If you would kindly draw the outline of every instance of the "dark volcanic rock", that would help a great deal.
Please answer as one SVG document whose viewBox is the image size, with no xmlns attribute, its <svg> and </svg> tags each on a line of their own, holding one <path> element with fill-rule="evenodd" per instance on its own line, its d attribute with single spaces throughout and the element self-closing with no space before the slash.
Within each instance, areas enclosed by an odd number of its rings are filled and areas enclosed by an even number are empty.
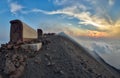
<svg viewBox="0 0 120 78">
<path fill-rule="evenodd" d="M 102 64 L 97 61 L 91 56 L 81 47 L 78 46 L 70 40 L 66 38 L 58 36 L 51 36 L 47 37 L 44 37 L 46 38 L 42 40 L 49 40 L 52 42 L 44 45 L 42 50 L 40 51 L 38 55 L 33 58 L 32 58 L 27 61 L 27 65 L 23 76 L 22 78 L 55 78 L 119 78 L 119 75 L 113 72 L 114 71 L 106 67 Z M 38 59 L 39 57 L 40 62 L 39 64 L 34 62 L 34 60 Z"/>
<path fill-rule="evenodd" d="M 3 64 L 0 65 L 0 69 L 2 69 L 5 71 L 1 71 L 0 75 L 3 77 L 6 76 L 6 78 L 19 78 L 17 77 L 22 78 L 120 78 L 120 75 L 113 69 L 111 69 L 102 63 L 100 63 L 97 61 L 80 46 L 76 45 L 77 44 L 67 38 L 55 35 L 47 35 L 41 39 L 44 44 L 41 50 L 37 52 L 34 52 L 29 50 L 27 51 L 23 49 L 19 48 L 11 50 L 6 50 L 5 55 L 2 51 L 2 57 L 0 53 L 0 57 L 1 56 L 0 60 Z M 8 68 L 11 64 L 11 68 L 13 69 Z M 8 65 L 5 63 L 11 63 L 9 64 Z M 14 71 L 12 72 L 10 74 L 10 71 Z M 4 63 L 3 61 L 4 58 Z M 5 68 L 8 67 L 7 69 Z M 10 62 L 7 62 L 8 61 Z"/>
</svg>

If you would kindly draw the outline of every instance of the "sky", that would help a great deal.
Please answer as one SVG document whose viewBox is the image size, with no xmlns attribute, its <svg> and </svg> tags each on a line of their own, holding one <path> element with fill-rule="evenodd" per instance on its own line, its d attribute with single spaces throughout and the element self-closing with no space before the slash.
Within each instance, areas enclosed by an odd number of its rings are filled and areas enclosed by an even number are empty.
<svg viewBox="0 0 120 78">
<path fill-rule="evenodd" d="M 28 0 L 1 0 L 0 5 L 0 40 L 2 41 L 0 42 L 9 40 L 10 23 L 9 22 L 10 20 L 19 19 L 35 29 L 40 28 L 41 28 L 45 31 L 52 32 L 58 32 L 63 31 L 66 33 L 76 37 L 85 36 L 94 37 L 101 38 L 99 37 L 116 38 L 120 38 L 119 33 L 120 35 L 120 0 L 33 0 L 35 1 L 31 0 L 27 1 Z"/>
</svg>

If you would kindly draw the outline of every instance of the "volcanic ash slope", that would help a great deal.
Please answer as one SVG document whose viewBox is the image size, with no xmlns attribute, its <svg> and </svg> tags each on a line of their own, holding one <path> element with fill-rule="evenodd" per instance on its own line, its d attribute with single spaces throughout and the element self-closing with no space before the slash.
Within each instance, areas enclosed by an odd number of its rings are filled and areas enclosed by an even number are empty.
<svg viewBox="0 0 120 78">
<path fill-rule="evenodd" d="M 22 78 L 119 78 L 119 75 L 115 73 L 110 69 L 105 66 L 97 61 L 90 55 L 80 46 L 76 45 L 76 43 L 75 43 L 69 39 L 61 36 L 47 36 L 47 37 L 43 39 L 51 41 L 47 44 L 43 45 L 43 47 L 35 57 L 31 58 L 26 61 L 27 63 L 24 74 L 23 74 Z"/>
</svg>

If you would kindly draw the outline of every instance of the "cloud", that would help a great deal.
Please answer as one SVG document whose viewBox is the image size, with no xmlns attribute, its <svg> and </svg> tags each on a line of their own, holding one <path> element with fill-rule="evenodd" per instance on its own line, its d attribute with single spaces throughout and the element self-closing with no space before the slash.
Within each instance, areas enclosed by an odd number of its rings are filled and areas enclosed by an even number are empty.
<svg viewBox="0 0 120 78">
<path fill-rule="evenodd" d="M 91 3 L 92 5 L 97 3 L 98 0 L 86 0 L 86 1 Z"/>
<path fill-rule="evenodd" d="M 14 14 L 15 14 L 20 11 L 24 8 L 23 6 L 15 2 L 11 2 L 13 3 L 10 3 L 10 12 Z"/>
<path fill-rule="evenodd" d="M 79 25 L 78 27 L 82 29 L 87 29 L 93 31 L 103 32 L 107 32 L 109 30 L 102 29 L 102 30 L 95 26 L 89 25 L 90 26 L 86 25 Z"/>
<path fill-rule="evenodd" d="M 7 0 L 8 4 L 9 3 L 13 0 Z"/>
<path fill-rule="evenodd" d="M 93 15 L 88 11 L 81 11 L 82 8 L 78 6 L 70 6 L 72 7 L 67 7 L 63 9 L 55 10 L 57 11 L 52 11 L 50 12 L 38 9 L 34 9 L 31 11 L 36 12 L 42 12 L 42 13 L 51 15 L 58 14 L 64 14 L 70 16 L 71 16 L 78 19 L 79 20 L 79 24 L 86 25 L 92 25 L 98 27 L 104 27 L 105 25 L 109 25 L 109 24 L 106 19 L 102 18 L 98 16 Z"/>
<path fill-rule="evenodd" d="M 66 4 L 68 0 L 54 0 L 54 3 L 57 5 L 62 5 Z"/>
<path fill-rule="evenodd" d="M 69 27 L 64 27 L 63 30 L 65 33 L 75 37 L 83 36 L 87 36 L 87 32 L 88 34 L 87 30 L 82 30 L 84 29 L 77 28 L 73 26 L 67 26 Z"/>
<path fill-rule="evenodd" d="M 105 6 L 108 4 L 104 5 L 103 5 L 106 1 L 107 1 L 107 2 L 109 5 L 110 6 L 114 5 L 115 0 L 85 0 L 88 2 L 90 2 L 90 4 L 95 5 L 100 5 L 101 2 L 104 7 Z"/>
<path fill-rule="evenodd" d="M 101 0 L 51 0 L 49 1 L 54 1 L 55 4 L 61 6 L 65 6 L 60 9 L 55 10 L 51 11 L 46 11 L 41 9 L 35 8 L 31 10 L 27 11 L 22 10 L 24 7 L 18 4 L 15 4 L 16 8 L 11 8 L 11 12 L 15 14 L 16 13 L 20 11 L 20 12 L 25 14 L 32 13 L 41 13 L 49 15 L 63 15 L 67 16 L 64 18 L 68 18 L 70 17 L 74 18 L 78 20 L 78 24 L 81 25 L 86 26 L 84 27 L 83 27 L 85 31 L 85 28 L 91 32 L 95 33 L 97 32 L 99 34 L 104 33 L 104 35 L 109 36 L 118 36 L 119 32 L 119 31 L 118 29 L 116 33 L 115 31 L 117 27 L 118 28 L 120 27 L 118 21 L 117 23 L 118 19 L 117 21 L 112 20 L 112 18 L 108 13 L 108 9 L 110 9 L 110 8 L 106 6 L 108 6 L 108 4 L 113 6 L 114 0 L 105 0 L 107 1 Z M 84 2 L 87 2 L 88 4 L 89 5 L 85 5 Z M 103 7 L 107 7 L 106 9 Z M 81 28 L 80 31 L 81 33 Z M 88 34 L 87 32 L 86 34 Z M 89 27 L 86 27 L 87 26 Z"/>
<path fill-rule="evenodd" d="M 91 44 L 93 51 L 98 53 L 98 54 L 102 53 L 101 54 L 107 53 L 111 53 L 113 49 L 112 48 L 109 44 L 104 43 L 100 42 L 98 42 L 100 43 L 96 42 Z"/>
<path fill-rule="evenodd" d="M 82 25 L 88 26 L 88 28 L 91 26 L 95 27 L 93 28 L 97 27 L 96 31 L 101 32 L 105 34 L 107 35 L 105 36 L 110 36 L 112 35 L 108 33 L 111 33 L 115 35 L 118 35 L 118 33 L 113 31 L 117 28 L 115 27 L 118 26 L 119 28 L 119 23 L 115 22 L 113 22 L 109 16 L 105 18 L 106 17 L 102 17 L 100 16 L 94 15 L 90 12 L 86 10 L 83 11 L 83 8 L 82 8 L 78 6 L 70 6 L 68 7 L 54 11 L 46 11 L 39 9 L 34 9 L 30 11 L 32 12 L 36 12 L 40 13 L 38 12 L 50 15 L 61 14 L 67 15 L 68 16 L 73 17 L 79 20 L 79 24 Z M 95 29 L 93 32 L 94 34 Z M 92 32 L 92 29 L 91 30 Z"/>
<path fill-rule="evenodd" d="M 91 8 L 84 5 L 86 4 L 81 3 L 85 1 L 86 2 L 88 0 L 51 0 L 55 5 L 64 7 L 68 7 L 72 5 L 80 6 L 78 7 L 84 10 L 87 10 Z"/>
<path fill-rule="evenodd" d="M 80 37 L 75 40 L 79 40 L 78 41 L 83 47 L 87 48 L 89 53 L 94 54 L 95 51 L 102 59 L 103 59 L 109 64 L 115 67 L 116 68 L 120 69 L 120 60 L 117 59 L 120 59 L 120 48 L 119 43 L 120 45 L 119 40 L 114 40 L 112 41 L 108 39 L 106 40 L 107 39 L 98 40 L 92 39 L 91 41 L 88 37 L 88 40 L 87 38 L 83 39 L 81 39 L 81 37 Z M 92 55 L 95 57 L 96 57 L 96 55 Z"/>
<path fill-rule="evenodd" d="M 109 33 L 109 37 L 116 38 L 120 38 L 119 33 L 120 35 L 120 23 L 119 26 L 117 26 L 109 27 L 109 31 L 110 29 Z"/>
<path fill-rule="evenodd" d="M 41 12 L 39 13 L 51 14 L 46 11 L 39 9 L 35 8 L 30 11 L 28 12 L 33 12 L 38 13 Z"/>
<path fill-rule="evenodd" d="M 114 5 L 114 0 L 108 0 L 108 2 L 110 6 Z"/>
<path fill-rule="evenodd" d="M 106 30 L 104 29 L 100 29 L 97 27 L 101 25 L 95 23 L 95 20 L 97 23 L 97 17 L 93 16 L 92 16 L 90 12 L 87 12 L 87 8 L 85 6 L 81 5 L 78 5 L 74 6 L 68 7 L 54 11 L 46 11 L 39 9 L 36 8 L 31 10 L 31 11 L 28 12 L 42 13 L 46 14 L 51 15 L 59 14 L 66 15 L 69 17 L 73 17 L 78 19 L 79 20 L 79 24 L 81 25 L 94 25 L 96 26 L 93 26 L 94 28 L 95 29 L 96 29 L 103 32 L 104 31 Z M 89 29 L 92 31 L 92 29 L 89 28 L 89 26 L 88 27 L 88 29 L 79 28 L 74 26 L 70 27 L 64 28 L 62 28 L 66 30 L 62 30 L 65 32 L 72 35 L 77 36 L 82 36 L 80 35 L 84 36 L 83 35 L 87 36 L 88 32 Z M 91 26 L 91 28 L 93 27 Z"/>
<path fill-rule="evenodd" d="M 79 4 L 82 3 L 80 2 L 84 0 L 50 0 L 56 5 L 61 6 L 67 6 L 77 4 Z"/>
<path fill-rule="evenodd" d="M 61 32 L 65 32 L 65 33 L 75 37 L 80 36 L 84 36 L 88 33 L 87 30 L 81 29 L 74 26 L 73 24 L 69 23 L 63 23 L 65 24 L 58 22 L 52 22 L 54 23 L 49 22 L 45 21 L 47 22 L 42 23 L 44 22 L 40 23 L 40 28 L 41 28 L 46 32 L 54 32 L 58 33 Z M 55 27 L 54 28 L 54 26 L 55 26 Z"/>
</svg>

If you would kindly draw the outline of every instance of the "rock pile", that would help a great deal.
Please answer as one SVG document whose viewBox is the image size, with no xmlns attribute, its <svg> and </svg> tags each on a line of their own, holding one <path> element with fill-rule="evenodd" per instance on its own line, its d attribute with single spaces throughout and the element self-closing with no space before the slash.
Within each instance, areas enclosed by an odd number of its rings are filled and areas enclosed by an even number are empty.
<svg viewBox="0 0 120 78">
<path fill-rule="evenodd" d="M 27 55 L 22 54 L 22 52 L 20 54 L 20 51 L 22 51 L 22 48 L 19 47 L 21 46 L 16 45 L 8 44 L 6 45 L 1 47 L 0 56 L 0 64 L 1 62 L 0 66 L 0 70 L 1 74 L 0 72 L 1 77 L 5 78 L 9 78 L 7 77 L 12 78 L 19 78 L 22 74 L 24 70 L 26 63 L 25 62 L 27 58 Z"/>
<path fill-rule="evenodd" d="M 23 74 L 26 63 L 25 64 L 26 58 L 27 57 L 20 54 L 14 54 L 14 55 L 10 53 L 6 55 L 6 59 L 4 71 L 5 74 L 9 75 L 10 78 L 18 78 Z"/>
<path fill-rule="evenodd" d="M 23 42 L 19 41 L 15 43 L 11 42 L 5 44 L 1 44 L 0 51 L 0 64 L 1 62 L 0 67 L 0 78 L 17 78 L 21 77 L 25 70 L 26 64 L 27 66 L 26 60 L 34 57 L 38 54 L 40 50 L 35 51 L 35 50 L 30 49 L 32 48 L 23 48 L 22 44 L 23 45 L 30 44 L 35 44 L 33 45 L 40 43 L 42 43 L 39 45 L 43 44 L 44 46 L 50 43 L 50 40 L 46 39 L 47 38 L 43 35 L 44 36 L 39 39 L 37 39 L 29 41 L 25 41 Z M 38 64 L 42 63 L 39 61 L 41 60 L 35 60 L 34 62 Z M 49 65 L 52 63 L 47 64 Z M 46 56 L 47 58 L 47 55 Z"/>
</svg>

